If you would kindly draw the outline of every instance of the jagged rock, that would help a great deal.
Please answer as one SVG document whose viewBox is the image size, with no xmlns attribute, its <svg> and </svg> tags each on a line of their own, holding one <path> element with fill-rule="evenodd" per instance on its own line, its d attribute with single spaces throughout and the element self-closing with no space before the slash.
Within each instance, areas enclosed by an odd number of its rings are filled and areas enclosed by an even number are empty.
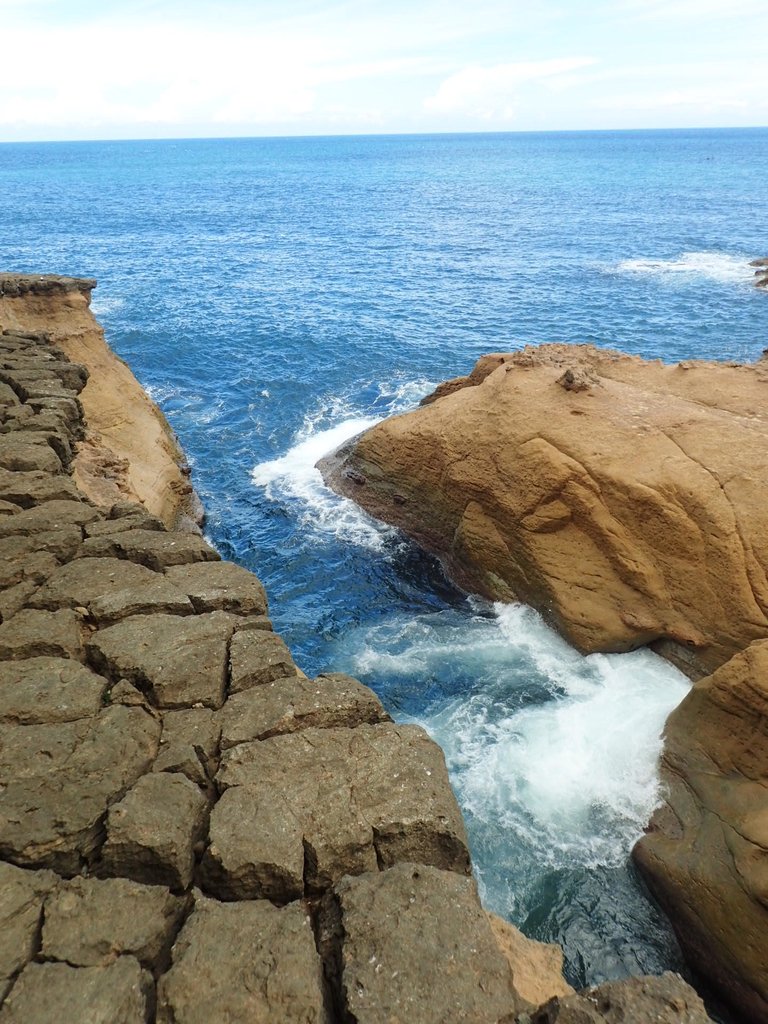
<svg viewBox="0 0 768 1024">
<path fill-rule="evenodd" d="M 0 722 L 24 725 L 50 724 L 74 721 L 96 715 L 102 708 L 107 681 L 76 661 L 55 657 L 33 657 L 26 660 L 0 663 Z"/>
<path fill-rule="evenodd" d="M 43 532 L 57 531 L 72 526 L 82 527 L 100 520 L 102 513 L 94 507 L 79 501 L 50 501 L 41 506 L 23 510 L 17 506 L 17 514 L 0 519 L 0 538 L 15 535 L 31 536 Z"/>
<path fill-rule="evenodd" d="M 92 718 L 69 723 L 35 726 L 0 726 L 0 857 L 22 866 L 49 867 L 63 874 L 74 874 L 92 857 L 103 839 L 103 819 L 109 805 L 150 768 L 159 744 L 160 724 L 139 708 L 109 707 Z"/>
<path fill-rule="evenodd" d="M 244 629 L 236 632 L 232 639 L 229 655 L 230 669 L 230 693 L 237 693 L 255 686 L 263 685 L 276 679 L 298 674 L 298 670 L 284 641 L 277 635 L 262 629 Z"/>
<path fill-rule="evenodd" d="M 31 579 L 23 580 L 0 591 L 0 622 L 6 622 L 26 605 L 38 588 L 39 583 Z M 20 567 L 17 562 L 18 575 L 31 570 L 38 579 L 44 579 L 47 569 L 58 564 L 51 556 L 42 555 L 43 559 L 51 557 L 51 562 L 41 565 L 40 556 L 33 556 L 33 566 L 29 565 L 28 560 L 24 560 Z"/>
<path fill-rule="evenodd" d="M 588 346 L 544 345 L 482 359 L 473 374 L 424 408 L 379 423 L 319 463 L 328 483 L 376 516 L 399 527 L 441 558 L 460 586 L 493 599 L 521 600 L 541 610 L 566 638 L 584 651 L 620 651 L 653 642 L 690 672 L 701 676 L 768 631 L 768 507 L 763 500 L 762 483 L 768 473 L 768 414 L 765 402 L 768 368 L 763 362 L 748 366 L 693 362 L 671 366 Z M 582 391 L 557 386 L 568 369 L 574 377 L 594 377 L 601 384 Z M 365 487 L 350 484 L 345 475 L 350 469 L 366 477 Z"/>
<path fill-rule="evenodd" d="M 10 516 L 16 515 L 22 511 L 21 507 L 10 502 L 4 501 L 0 501 L 0 515 L 2 518 L 0 522 L 2 522 Z"/>
<path fill-rule="evenodd" d="M 194 610 L 190 601 L 183 593 L 157 574 L 156 578 L 145 582 L 140 586 L 122 589 L 101 596 L 91 602 L 89 606 L 90 616 L 101 625 L 115 623 L 131 616 L 162 613 L 174 615 L 192 615 Z"/>
<path fill-rule="evenodd" d="M 487 914 L 496 943 L 512 969 L 515 989 L 521 1000 L 533 1007 L 537 1007 L 552 998 L 574 994 L 574 990 L 566 981 L 563 975 L 563 949 L 555 943 L 544 943 L 529 938 L 508 922 L 493 914 Z"/>
<path fill-rule="evenodd" d="M 216 713 L 209 709 L 201 708 L 164 713 L 163 718 L 163 728 L 160 748 L 152 771 L 181 772 L 199 786 L 207 786 L 214 776 L 218 763 L 218 753 L 221 729 Z"/>
<path fill-rule="evenodd" d="M 123 878 L 75 878 L 59 886 L 46 900 L 41 952 L 45 959 L 65 961 L 74 966 L 104 966 L 125 954 L 132 954 L 147 970 L 162 969 L 167 965 L 171 948 L 185 908 L 185 900 L 172 895 L 166 887 L 156 885 L 148 886 Z"/>
<path fill-rule="evenodd" d="M 52 474 L 61 473 L 63 468 L 60 458 L 45 439 L 37 440 L 37 435 L 31 434 L 22 437 L 15 434 L 0 434 L 0 468 L 12 471 L 39 471 Z"/>
<path fill-rule="evenodd" d="M 221 556 L 201 538 L 193 534 L 174 532 L 168 533 L 150 529 L 131 529 L 116 534 L 89 537 L 82 544 L 81 557 L 111 557 L 136 562 L 159 572 L 168 567 L 188 563 L 217 561 Z"/>
<path fill-rule="evenodd" d="M 236 746 L 224 754 L 216 783 L 223 792 L 211 815 L 210 843 L 203 860 L 202 871 L 208 890 L 227 899 L 265 896 L 285 903 L 302 892 L 302 882 L 310 892 L 322 892 L 346 873 L 355 874 L 407 860 L 434 865 L 465 874 L 470 868 L 463 822 L 448 779 L 442 752 L 419 727 L 384 724 L 346 729 L 315 729 Z"/>
<path fill-rule="evenodd" d="M 0 1002 L 4 998 L 15 977 L 37 952 L 39 933 L 45 897 L 59 881 L 57 876 L 47 871 L 26 871 L 9 864 L 0 863 Z"/>
<path fill-rule="evenodd" d="M 391 721 L 375 694 L 356 680 L 339 673 L 319 675 L 315 680 L 294 676 L 276 680 L 230 696 L 219 713 L 222 731 L 221 744 L 223 751 L 243 741 L 259 740 L 308 728 L 354 727 L 363 723 L 372 724 Z"/>
<path fill-rule="evenodd" d="M 217 709 L 223 703 L 227 678 L 227 649 L 237 618 L 222 611 L 201 615 L 185 617 L 162 614 L 143 616 L 125 620 L 95 633 L 87 646 L 89 657 L 98 670 L 117 678 L 125 678 L 151 694 L 159 707 L 174 709 L 200 704 Z"/>
<path fill-rule="evenodd" d="M 635 977 L 603 984 L 574 995 L 555 998 L 530 1015 L 526 1013 L 518 1018 L 519 1024 L 652 1024 L 712 1024 L 703 1004 L 693 989 L 677 975 L 668 972 L 659 977 Z"/>
<path fill-rule="evenodd" d="M 757 641 L 710 676 L 699 681 L 666 722 L 662 770 L 667 802 L 654 815 L 647 834 L 635 847 L 634 856 L 656 896 L 669 914 L 688 960 L 752 1022 L 768 1022 L 768 958 L 765 951 L 768 932 L 768 723 L 768 640 Z"/>
<path fill-rule="evenodd" d="M 86 537 L 96 537 L 125 532 L 136 529 L 143 530 L 149 530 L 157 532 L 165 532 L 165 527 L 160 519 L 150 514 L 140 507 L 131 505 L 131 509 L 135 509 L 131 513 L 107 518 L 91 524 L 86 527 L 85 532 Z"/>
<path fill-rule="evenodd" d="M 0 1010 L 0 1024 L 61 1024 L 65 1022 L 86 1022 L 90 1024 L 146 1024 L 149 994 L 152 988 L 151 977 L 133 957 L 122 956 L 109 966 L 78 968 L 62 963 L 31 963 L 26 966 Z"/>
<path fill-rule="evenodd" d="M 195 857 L 195 845 L 204 833 L 207 802 L 198 787 L 181 774 L 153 773 L 141 777 L 123 799 L 110 808 L 107 818 L 107 840 L 102 849 L 100 871 L 105 874 L 118 875 L 155 885 L 166 885 L 175 890 L 185 890 L 191 883 Z"/>
<path fill-rule="evenodd" d="M 38 471 L 34 472 L 14 472 L 0 468 L 0 499 L 12 502 L 24 508 L 29 508 L 52 501 L 78 501 L 82 499 L 73 480 L 67 475 L 54 475 Z"/>
<path fill-rule="evenodd" d="M 30 609 L 20 611 L 7 622 L 0 625 L 0 660 L 16 660 L 40 657 L 50 657 L 82 659 L 83 651 L 79 616 L 73 611 L 68 609 L 52 612 Z"/>
<path fill-rule="evenodd" d="M 324 1001 L 322 969 L 315 947 L 310 920 L 302 905 L 294 904 L 279 910 L 265 901 L 224 904 L 198 897 L 192 914 L 186 923 L 173 949 L 173 967 L 161 978 L 158 989 L 158 1024 L 210 1024 L 214 1021 L 248 1022 L 252 1024 L 273 1024 L 293 1022 L 305 1024 L 329 1024 Z"/>
<path fill-rule="evenodd" d="M 225 611 L 243 615 L 266 615 L 268 608 L 266 594 L 259 580 L 248 570 L 229 562 L 216 562 L 212 564 L 201 563 L 170 567 L 165 572 L 169 580 L 189 597 L 197 612 Z"/>
<path fill-rule="evenodd" d="M 342 1019 L 362 1024 L 404 1024 L 415 1021 L 426 1024 L 460 1021 L 470 1024 L 513 1024 L 518 1002 L 509 965 L 497 947 L 487 917 L 481 909 L 473 880 L 455 874 L 415 864 L 402 864 L 388 870 L 343 879 L 324 900 L 321 918 L 320 945 L 332 973 L 332 982 Z"/>
</svg>

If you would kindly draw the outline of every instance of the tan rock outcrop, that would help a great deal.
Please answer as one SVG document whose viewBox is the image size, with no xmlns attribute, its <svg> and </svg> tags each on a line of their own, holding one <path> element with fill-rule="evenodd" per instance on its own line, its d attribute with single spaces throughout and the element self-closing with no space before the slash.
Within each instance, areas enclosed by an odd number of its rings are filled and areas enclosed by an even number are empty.
<svg viewBox="0 0 768 1024">
<path fill-rule="evenodd" d="M 757 641 L 713 674 L 699 681 L 667 721 L 662 765 L 667 801 L 654 815 L 647 835 L 636 846 L 634 856 L 658 898 L 669 914 L 689 960 L 754 1022 L 768 1021 L 768 640 Z"/>
<path fill-rule="evenodd" d="M 0 274 L 0 328 L 28 333 L 43 332 L 76 364 L 81 364 L 90 374 L 80 398 L 87 422 L 87 430 L 74 462 L 74 477 L 81 491 L 98 504 L 109 505 L 126 498 L 139 501 L 171 528 L 181 517 L 196 514 L 197 501 L 184 471 L 186 460 L 165 417 L 144 391 L 127 365 L 113 353 L 104 340 L 104 332 L 89 309 L 94 280 L 41 275 Z"/>
<path fill-rule="evenodd" d="M 535 1008 L 556 997 L 564 997 L 574 994 L 575 990 L 568 984 L 563 975 L 564 958 L 562 948 L 557 944 L 540 942 L 529 938 L 510 923 L 494 914 L 488 912 L 488 917 L 496 944 L 507 959 L 513 972 L 515 989 L 520 998 Z"/>
<path fill-rule="evenodd" d="M 694 675 L 711 671 L 753 640 L 768 634 L 768 507 L 762 497 L 768 468 L 768 362 L 747 366 L 689 362 L 671 366 L 588 346 L 547 345 L 483 358 L 469 377 L 438 388 L 438 399 L 416 411 L 381 422 L 318 464 L 328 483 L 380 519 L 398 526 L 440 557 L 460 586 L 493 599 L 525 601 L 537 608 L 569 640 L 583 651 L 622 651 L 653 642 Z"/>
</svg>

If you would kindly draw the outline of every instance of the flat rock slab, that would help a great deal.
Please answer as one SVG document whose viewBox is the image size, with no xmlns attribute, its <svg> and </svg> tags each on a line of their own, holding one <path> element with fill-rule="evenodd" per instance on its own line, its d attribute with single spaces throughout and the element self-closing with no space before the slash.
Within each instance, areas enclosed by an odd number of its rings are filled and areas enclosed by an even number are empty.
<svg viewBox="0 0 768 1024">
<path fill-rule="evenodd" d="M 82 497 L 71 477 L 64 475 L 53 475 L 39 471 L 25 472 L 14 472 L 0 468 L 0 499 L 12 502 L 24 508 L 29 508 L 52 501 L 81 501 Z"/>
<path fill-rule="evenodd" d="M 170 567 L 166 571 L 167 578 L 189 597 L 198 613 L 219 610 L 250 616 L 267 614 L 268 604 L 263 586 L 255 575 L 242 567 L 229 562 L 222 561 L 211 564 L 194 564 Z"/>
<path fill-rule="evenodd" d="M 73 526 L 83 527 L 87 524 L 92 524 L 101 520 L 104 513 L 92 506 L 79 501 L 49 501 L 45 505 L 19 511 L 14 515 L 5 517 L 0 522 L 0 537 L 15 535 L 32 535 L 45 531 L 51 531 Z"/>
<path fill-rule="evenodd" d="M 205 833 L 207 801 L 197 786 L 181 774 L 152 773 L 142 777 L 120 802 L 110 808 L 107 818 L 107 840 L 101 851 L 100 873 L 118 875 L 153 884 L 167 885 L 176 890 L 184 890 L 190 885 L 195 861 L 195 845 Z"/>
<path fill-rule="evenodd" d="M 0 863 L 0 1001 L 4 997 L 16 975 L 35 953 L 45 897 L 59 881 L 58 876 L 48 871 L 26 871 L 9 864 Z"/>
<path fill-rule="evenodd" d="M 480 905 L 473 879 L 421 865 L 402 864 L 387 870 L 342 880 L 324 901 L 321 916 L 321 947 L 334 975 L 333 981 L 345 1018 L 360 1024 L 443 1024 L 447 1021 L 460 1021 L 464 1024 L 512 1024 L 516 1016 L 517 998 L 509 965 L 496 944 L 487 918 Z"/>
<path fill-rule="evenodd" d="M 88 607 L 91 602 L 101 597 L 129 588 L 139 587 L 162 577 L 143 566 L 113 558 L 75 559 L 53 572 L 47 582 L 37 593 L 31 603 L 33 607 L 51 610 L 62 608 Z"/>
<path fill-rule="evenodd" d="M 217 770 L 221 728 L 217 714 L 209 708 L 165 712 L 163 716 L 163 727 L 160 749 L 153 766 L 153 771 L 180 772 L 199 786 L 208 786 Z"/>
<path fill-rule="evenodd" d="M 354 727 L 363 724 L 373 724 L 391 721 L 375 694 L 355 679 L 339 673 L 320 675 L 314 680 L 296 676 L 280 679 L 231 695 L 219 713 L 221 725 L 221 747 L 225 750 L 239 743 L 295 732 L 308 728 Z"/>
<path fill-rule="evenodd" d="M 53 725 L 0 726 L 0 857 L 20 865 L 49 867 L 65 875 L 80 871 L 84 860 L 92 858 L 103 837 L 103 819 L 109 805 L 149 769 L 159 746 L 160 724 L 142 708 L 117 706 L 105 709 L 93 718 Z"/>
<path fill-rule="evenodd" d="M 114 557 L 142 564 L 158 572 L 168 567 L 187 563 L 219 561 L 220 555 L 200 537 L 194 534 L 177 532 L 161 532 L 156 530 L 132 529 L 117 534 L 90 537 L 83 544 L 81 555 L 85 557 Z"/>
<path fill-rule="evenodd" d="M 97 668 L 116 679 L 125 678 L 150 694 L 160 708 L 184 708 L 200 704 L 214 708 L 220 707 L 224 700 L 227 677 L 228 644 L 238 619 L 221 611 L 197 616 L 181 617 L 165 614 L 147 615 L 128 619 L 96 632 L 87 645 L 89 658 Z"/>
<path fill-rule="evenodd" d="M 284 641 L 278 635 L 262 629 L 241 629 L 233 637 L 230 649 L 230 693 L 237 693 L 255 686 L 263 685 L 279 678 L 298 674 L 298 670 Z"/>
<path fill-rule="evenodd" d="M 0 663 L 0 720 L 3 724 L 34 725 L 70 722 L 96 715 L 103 708 L 103 699 L 108 686 L 107 680 L 75 661 L 56 657 L 34 657 L 21 661 Z"/>
<path fill-rule="evenodd" d="M 37 441 L 34 435 L 26 435 L 21 437 L 15 434 L 0 434 L 0 468 L 12 471 L 39 471 L 47 473 L 61 473 L 63 468 L 60 458 L 53 449 L 44 439 Z"/>
<path fill-rule="evenodd" d="M 30 963 L 24 969 L 0 1010 L 0 1024 L 62 1024 L 66 1022 L 86 1022 L 90 1024 L 146 1024 L 149 992 L 152 988 L 151 976 L 131 957 L 123 956 L 109 966 L 79 968 L 61 963 Z"/>
<path fill-rule="evenodd" d="M 357 874 L 403 861 L 415 861 L 468 874 L 469 858 L 463 822 L 449 782 L 442 752 L 419 727 L 384 724 L 346 729 L 312 729 L 234 747 L 225 753 L 216 781 L 223 794 L 211 813 L 209 846 L 202 863 L 203 878 L 211 892 L 228 899 L 267 897 L 286 903 L 304 892 L 323 892 L 345 874 Z"/>
<path fill-rule="evenodd" d="M 45 959 L 65 961 L 74 966 L 90 966 L 107 965 L 123 954 L 133 955 L 147 969 L 163 969 L 168 963 L 170 952 L 186 903 L 184 899 L 172 895 L 166 887 L 143 885 L 124 878 L 75 878 L 60 885 L 46 901 L 41 953 Z"/>
<path fill-rule="evenodd" d="M 173 967 L 161 978 L 158 989 L 158 1024 L 210 1024 L 215 1021 L 247 1022 L 257 1024 L 329 1024 L 324 1003 L 322 969 L 315 945 L 310 920 L 304 908 L 297 903 L 279 910 L 266 901 L 222 904 L 199 897 L 173 949 Z"/>
<path fill-rule="evenodd" d="M 23 608 L 7 622 L 0 625 L 0 660 L 16 660 L 47 656 L 51 657 L 81 659 L 84 653 L 82 643 L 80 618 L 73 610 L 64 610 L 53 612 Z"/>
<path fill-rule="evenodd" d="M 72 559 L 80 547 L 82 538 L 80 529 L 75 526 L 64 526 L 58 529 L 45 530 L 29 536 L 8 536 L 0 539 L 0 560 L 4 563 L 13 563 L 44 552 L 53 555 L 60 563 Z"/>
</svg>

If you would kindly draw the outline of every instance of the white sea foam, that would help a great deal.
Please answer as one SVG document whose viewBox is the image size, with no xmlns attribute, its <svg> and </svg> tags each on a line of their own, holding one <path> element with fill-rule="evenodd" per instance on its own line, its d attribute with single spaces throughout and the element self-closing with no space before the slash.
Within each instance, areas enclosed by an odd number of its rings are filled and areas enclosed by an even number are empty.
<svg viewBox="0 0 768 1024">
<path fill-rule="evenodd" d="M 749 257 L 730 255 L 722 253 L 702 251 L 700 252 L 686 252 L 677 257 L 665 259 L 641 258 L 628 259 L 619 263 L 617 268 L 618 272 L 636 275 L 649 275 L 669 279 L 692 278 L 701 277 L 722 283 L 742 284 L 751 282 L 755 272 L 749 265 Z"/>
<path fill-rule="evenodd" d="M 660 799 L 657 766 L 664 720 L 687 692 L 688 680 L 649 650 L 622 655 L 582 656 L 545 625 L 535 611 L 520 605 L 493 605 L 494 616 L 457 618 L 454 613 L 442 613 L 372 628 L 353 640 L 352 671 L 390 679 L 410 677 L 412 687 L 449 679 L 456 665 L 475 682 L 470 691 L 437 703 L 420 721 L 444 748 L 460 802 L 490 845 L 501 842 L 524 847 L 526 862 L 557 867 L 612 865 L 623 862 Z"/>
<path fill-rule="evenodd" d="M 315 466 L 322 457 L 332 452 L 343 443 L 388 416 L 403 412 L 412 407 L 435 386 L 424 378 L 389 384 L 376 384 L 378 395 L 373 404 L 380 416 L 363 416 L 347 394 L 326 398 L 307 414 L 295 436 L 293 446 L 281 457 L 258 464 L 251 472 L 253 484 L 264 488 L 268 499 L 290 502 L 303 527 L 352 543 L 377 550 L 381 549 L 385 537 L 393 535 L 394 531 L 374 521 L 352 502 L 337 495 L 324 485 L 321 475 Z M 364 390 L 371 384 L 359 386 Z"/>
<path fill-rule="evenodd" d="M 94 315 L 98 317 L 111 314 L 119 310 L 124 306 L 125 302 L 123 298 L 117 297 L 101 296 L 97 293 L 93 298 L 91 304 L 91 309 Z"/>
<path fill-rule="evenodd" d="M 332 427 L 322 430 L 313 429 L 312 425 L 305 424 L 297 439 L 297 443 L 283 456 L 257 465 L 250 473 L 253 483 L 264 488 L 267 496 L 272 500 L 292 500 L 299 503 L 295 510 L 304 525 L 346 541 L 379 550 L 386 532 L 350 501 L 333 494 L 324 484 L 320 473 L 315 467 L 318 460 L 352 437 L 378 422 L 375 418 L 356 417 L 343 420 Z"/>
</svg>

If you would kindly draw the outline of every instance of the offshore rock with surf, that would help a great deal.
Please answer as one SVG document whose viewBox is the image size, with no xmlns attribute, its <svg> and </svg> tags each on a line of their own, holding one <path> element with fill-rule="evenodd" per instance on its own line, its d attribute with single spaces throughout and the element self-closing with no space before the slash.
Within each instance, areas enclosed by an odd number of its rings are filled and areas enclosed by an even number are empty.
<svg viewBox="0 0 768 1024">
<path fill-rule="evenodd" d="M 327 484 L 377 518 L 398 528 L 439 559 L 460 588 L 489 600 L 529 604 L 580 652 L 624 652 L 647 647 L 677 666 L 694 683 L 665 724 L 661 764 L 662 798 L 632 852 L 636 866 L 668 916 L 694 975 L 748 1021 L 768 1022 L 768 514 L 763 496 L 768 467 L 768 357 L 749 365 L 692 361 L 669 365 L 587 345 L 546 344 L 482 357 L 468 375 L 441 384 L 416 410 L 375 424 L 317 463 Z M 765 261 L 756 261 L 756 285 L 765 287 Z M 620 728 L 621 707 L 604 729 Z"/>
</svg>

